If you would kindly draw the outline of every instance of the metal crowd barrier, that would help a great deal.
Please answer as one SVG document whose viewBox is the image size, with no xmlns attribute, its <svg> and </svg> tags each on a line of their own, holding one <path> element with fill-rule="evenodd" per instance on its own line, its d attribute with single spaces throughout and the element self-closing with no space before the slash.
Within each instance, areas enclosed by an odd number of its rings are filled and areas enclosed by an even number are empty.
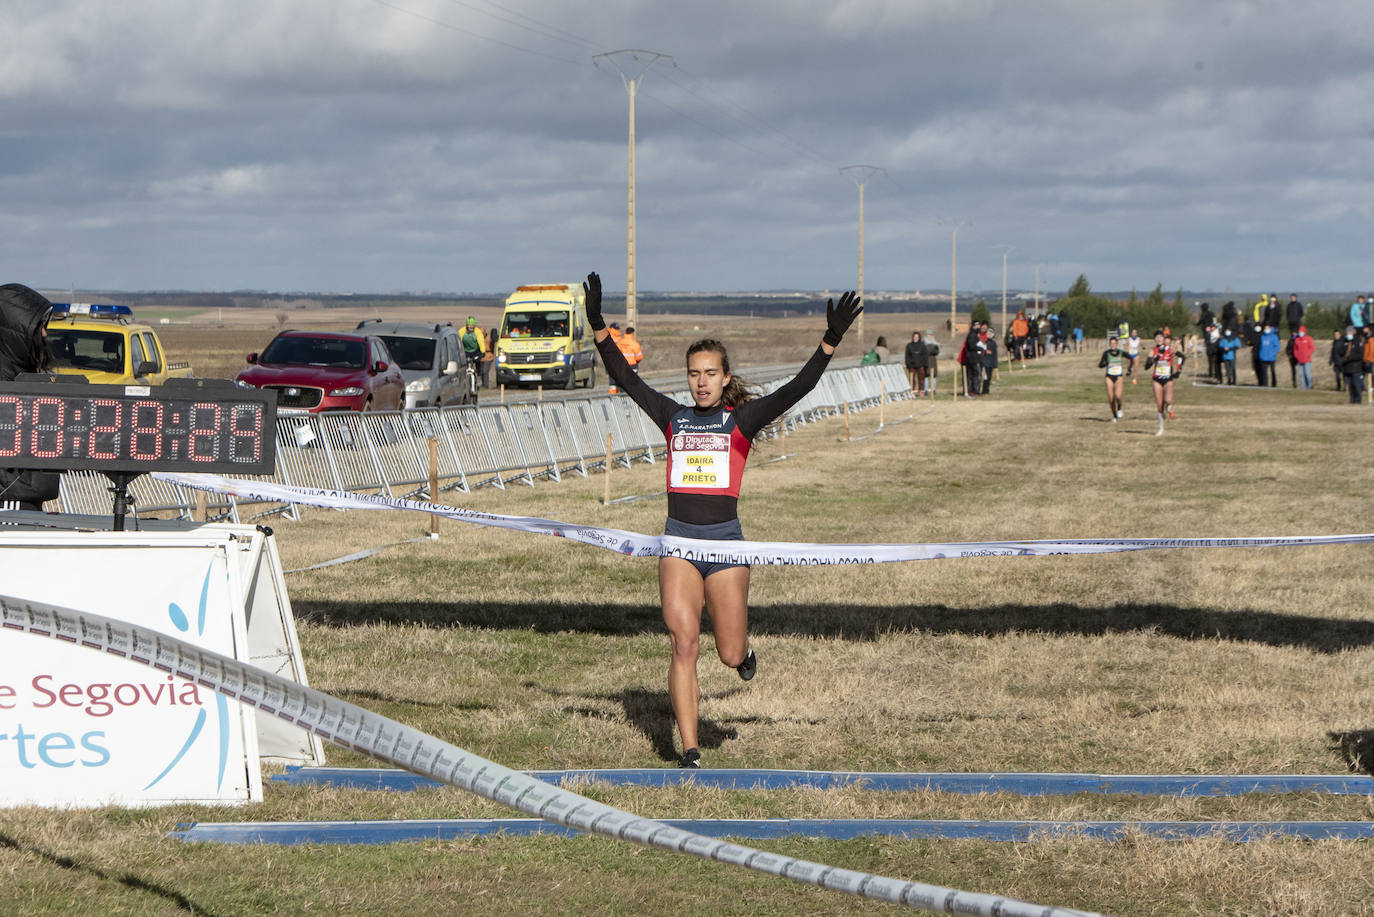
<svg viewBox="0 0 1374 917">
<path fill-rule="evenodd" d="M 533 485 L 538 477 L 560 482 L 566 473 L 585 475 L 604 468 L 608 459 L 627 468 L 635 462 L 656 463 L 666 452 L 662 435 L 626 395 L 605 395 L 567 400 L 421 409 L 395 412 L 338 412 L 282 415 L 277 418 L 277 473 L 261 480 L 297 486 L 401 496 L 429 495 L 431 439 L 434 443 L 439 489 L 467 492 L 481 485 L 503 488 L 512 481 Z M 786 430 L 836 415 L 847 407 L 852 411 L 909 397 L 907 378 L 900 364 L 890 364 L 827 370 L 816 387 L 778 424 Z M 194 518 L 198 499 L 210 518 L 240 520 L 240 503 L 229 497 L 209 495 L 144 476 L 132 481 L 133 516 L 170 513 L 184 519 Z M 109 480 L 95 472 L 68 472 L 63 475 L 60 498 L 44 507 L 50 511 L 103 515 L 113 510 Z M 251 518 L 278 513 L 299 519 L 299 506 L 253 503 Z M 759 386 L 766 392 L 776 389 L 785 379 Z M 691 401 L 686 392 L 673 395 L 684 404 Z"/>
</svg>

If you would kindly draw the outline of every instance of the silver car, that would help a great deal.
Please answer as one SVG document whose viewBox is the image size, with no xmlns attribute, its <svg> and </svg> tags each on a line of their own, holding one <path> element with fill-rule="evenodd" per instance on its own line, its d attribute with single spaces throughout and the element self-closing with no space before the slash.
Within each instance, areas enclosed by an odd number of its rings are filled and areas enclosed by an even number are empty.
<svg viewBox="0 0 1374 917">
<path fill-rule="evenodd" d="M 394 362 L 402 371 L 405 381 L 405 409 L 464 403 L 468 400 L 464 374 L 461 370 L 463 353 L 458 332 L 450 322 L 432 324 L 407 322 L 384 322 L 380 319 L 368 319 L 359 323 L 356 329 L 378 336 L 385 342 Z"/>
</svg>

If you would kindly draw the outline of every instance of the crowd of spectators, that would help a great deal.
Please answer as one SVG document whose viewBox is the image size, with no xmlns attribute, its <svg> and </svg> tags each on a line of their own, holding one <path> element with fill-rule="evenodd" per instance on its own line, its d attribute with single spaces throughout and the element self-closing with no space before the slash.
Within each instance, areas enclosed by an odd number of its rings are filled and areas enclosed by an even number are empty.
<svg viewBox="0 0 1374 917">
<path fill-rule="evenodd" d="M 1317 344 L 1303 323 L 1306 309 L 1295 294 L 1291 294 L 1287 303 L 1281 303 L 1277 294 L 1264 295 L 1248 310 L 1238 309 L 1234 301 L 1225 302 L 1219 316 L 1214 316 L 1208 303 L 1200 304 L 1198 321 L 1208 362 L 1208 379 L 1217 384 L 1236 385 L 1240 350 L 1248 348 L 1248 359 L 1257 386 L 1271 387 L 1278 386 L 1277 364 L 1281 352 L 1289 363 L 1291 387 L 1309 389 L 1315 387 L 1312 366 Z M 1359 403 L 1364 391 L 1364 378 L 1374 366 L 1374 304 L 1360 296 L 1345 310 L 1346 328 L 1334 332 L 1328 362 L 1334 374 L 1336 390 L 1348 390 L 1351 403 Z M 1288 335 L 1286 342 L 1281 340 L 1281 333 L 1286 323 Z"/>
<path fill-rule="evenodd" d="M 1206 351 L 1208 382 L 1225 385 L 1250 384 L 1238 376 L 1237 365 L 1248 362 L 1256 386 L 1278 387 L 1280 357 L 1288 363 L 1290 386 L 1309 390 L 1316 385 L 1313 366 L 1318 344 L 1303 322 L 1308 309 L 1294 293 L 1283 303 L 1276 294 L 1267 294 L 1252 306 L 1242 307 L 1228 300 L 1215 315 L 1209 303 L 1198 303 L 1198 336 L 1188 335 L 1182 346 L 1187 353 Z M 1085 349 L 1083 324 L 1071 321 L 1067 312 L 1050 309 L 1042 313 L 1019 310 L 1000 340 L 989 322 L 974 320 L 958 344 L 956 360 L 961 370 L 955 380 L 970 398 L 990 394 L 1002 350 L 1012 364 L 1062 353 L 1076 353 Z M 1366 377 L 1374 373 L 1374 295 L 1361 297 L 1338 312 L 1347 325 L 1334 333 L 1328 358 L 1337 391 L 1348 391 L 1351 403 L 1359 403 L 1366 390 Z M 938 346 L 928 333 L 916 331 L 902 354 L 912 391 L 922 396 L 934 394 Z M 1135 382 L 1138 348 L 1136 332 L 1124 319 L 1117 329 L 1122 347 L 1129 357 L 1128 378 Z M 863 362 L 884 362 L 889 358 L 885 339 L 880 338 Z M 1330 316 L 1324 314 L 1319 322 L 1329 325 Z"/>
<path fill-rule="evenodd" d="M 1049 311 L 1039 314 L 1033 313 L 1028 316 L 1024 310 L 1020 310 L 1006 331 L 1004 341 L 1010 361 L 1017 362 L 1058 353 L 1079 352 L 1084 346 L 1084 331 L 1082 326 L 1073 324 L 1067 313 Z"/>
</svg>

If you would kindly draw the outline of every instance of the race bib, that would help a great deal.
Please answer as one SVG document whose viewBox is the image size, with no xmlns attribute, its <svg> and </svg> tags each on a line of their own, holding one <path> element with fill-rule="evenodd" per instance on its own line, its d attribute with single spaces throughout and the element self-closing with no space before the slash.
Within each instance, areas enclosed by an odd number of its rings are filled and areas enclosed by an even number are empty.
<svg viewBox="0 0 1374 917">
<path fill-rule="evenodd" d="M 1158 363 L 1155 368 L 1154 375 L 1155 379 L 1166 380 L 1172 376 L 1172 366 L 1168 363 Z"/>
<path fill-rule="evenodd" d="M 672 457 L 670 469 L 670 485 L 675 488 L 712 489 L 726 490 L 730 485 L 731 436 L 727 433 L 680 433 L 673 436 L 672 444 Z"/>
<path fill-rule="evenodd" d="M 1112 376 L 1118 376 L 1122 375 L 1122 366 L 1119 364 L 1109 364 L 1107 368 L 1107 375 Z"/>
</svg>

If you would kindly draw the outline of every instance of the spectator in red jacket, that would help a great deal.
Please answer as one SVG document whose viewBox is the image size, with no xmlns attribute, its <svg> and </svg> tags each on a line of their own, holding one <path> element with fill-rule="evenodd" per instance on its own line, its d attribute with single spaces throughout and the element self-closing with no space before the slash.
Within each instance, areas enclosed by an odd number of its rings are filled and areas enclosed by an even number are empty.
<svg viewBox="0 0 1374 917">
<path fill-rule="evenodd" d="M 1315 349 L 1315 340 L 1307 334 L 1305 326 L 1300 326 L 1290 341 L 1293 357 L 1296 364 L 1298 384 L 1300 388 L 1309 389 L 1313 387 L 1311 364 Z"/>
</svg>

